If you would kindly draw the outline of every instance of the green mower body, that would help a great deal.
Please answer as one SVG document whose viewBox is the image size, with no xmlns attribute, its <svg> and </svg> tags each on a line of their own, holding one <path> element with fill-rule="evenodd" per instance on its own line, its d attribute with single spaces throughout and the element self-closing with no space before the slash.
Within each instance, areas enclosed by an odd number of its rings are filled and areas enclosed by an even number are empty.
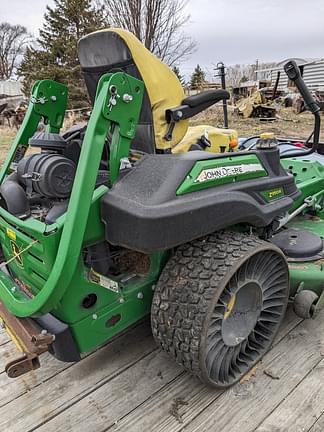
<svg viewBox="0 0 324 432">
<path fill-rule="evenodd" d="M 225 387 L 234 383 L 266 352 L 279 327 L 288 299 L 299 296 L 298 310 L 310 315 L 321 306 L 323 295 L 324 220 L 323 215 L 324 165 L 298 156 L 281 160 L 278 146 L 260 146 L 255 150 L 216 154 L 200 151 L 172 155 L 169 151 L 140 155 L 131 149 L 146 92 L 143 81 L 125 72 L 103 73 L 97 85 L 93 109 L 77 156 L 67 152 L 59 134 L 64 118 L 67 101 L 67 88 L 61 84 L 47 80 L 35 83 L 27 113 L 0 173 L 0 241 L 2 254 L 0 272 L 0 315 L 4 325 L 13 336 L 24 355 L 6 366 L 8 376 L 15 377 L 39 366 L 38 356 L 47 350 L 63 361 L 78 361 L 82 353 L 92 351 L 152 312 L 153 334 L 163 347 L 181 364 L 209 384 Z M 41 149 L 41 153 L 26 156 L 28 146 Z M 46 133 L 36 133 L 41 118 L 46 126 Z M 172 134 L 174 118 L 169 118 L 167 134 Z M 300 299 L 303 291 L 308 291 L 307 301 Z"/>
</svg>

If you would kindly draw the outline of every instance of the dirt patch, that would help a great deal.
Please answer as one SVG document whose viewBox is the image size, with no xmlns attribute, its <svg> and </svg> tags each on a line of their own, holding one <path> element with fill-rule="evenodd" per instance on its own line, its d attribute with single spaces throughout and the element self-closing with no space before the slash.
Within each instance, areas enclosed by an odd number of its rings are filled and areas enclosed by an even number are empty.
<svg viewBox="0 0 324 432">
<path fill-rule="evenodd" d="M 188 402 L 181 398 L 178 398 L 174 399 L 169 412 L 170 414 L 171 415 L 176 418 L 176 419 L 179 423 L 183 423 L 183 413 L 182 415 L 179 411 L 181 407 L 188 405 Z"/>
<path fill-rule="evenodd" d="M 138 274 L 144 275 L 148 273 L 150 268 L 150 264 L 151 264 L 149 255 L 144 254 L 139 252 L 129 250 L 125 250 L 122 254 L 116 257 L 115 261 L 116 265 L 121 273 L 129 273 L 134 272 Z"/>
</svg>

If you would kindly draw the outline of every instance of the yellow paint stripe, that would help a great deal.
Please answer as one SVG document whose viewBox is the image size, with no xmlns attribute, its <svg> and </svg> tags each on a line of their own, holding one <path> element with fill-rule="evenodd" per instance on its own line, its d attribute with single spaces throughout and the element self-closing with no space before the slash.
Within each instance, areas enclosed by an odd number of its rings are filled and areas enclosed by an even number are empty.
<svg viewBox="0 0 324 432">
<path fill-rule="evenodd" d="M 16 346 L 19 351 L 23 353 L 27 353 L 28 351 L 28 350 L 24 344 L 14 332 L 6 323 L 3 319 L 3 318 L 0 317 L 0 323 L 4 328 L 7 333 Z"/>
</svg>

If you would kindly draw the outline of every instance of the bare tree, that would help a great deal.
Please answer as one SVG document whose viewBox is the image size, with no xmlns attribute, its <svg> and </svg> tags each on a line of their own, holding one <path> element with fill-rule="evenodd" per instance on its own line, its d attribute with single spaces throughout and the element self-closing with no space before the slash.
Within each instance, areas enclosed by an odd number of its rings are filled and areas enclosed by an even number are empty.
<svg viewBox="0 0 324 432">
<path fill-rule="evenodd" d="M 235 87 L 239 86 L 241 82 L 244 82 L 249 80 L 253 81 L 257 79 L 266 79 L 267 77 L 266 73 L 260 73 L 256 76 L 257 69 L 255 64 L 237 64 L 235 65 L 231 65 L 226 68 L 227 80 L 228 85 Z M 263 70 L 271 67 L 275 65 L 275 63 L 268 62 L 266 63 L 258 63 L 258 70 Z"/>
<path fill-rule="evenodd" d="M 24 52 L 25 47 L 31 40 L 31 38 L 27 31 L 26 27 L 19 25 L 12 25 L 6 22 L 2 22 L 4 23 L 0 23 L 0 79 L 4 80 L 9 78 L 13 75 L 19 61 Z"/>
<path fill-rule="evenodd" d="M 236 65 L 228 66 L 226 69 L 226 73 L 227 83 L 229 86 L 236 87 L 239 85 L 243 76 L 241 65 L 237 64 Z"/>
<path fill-rule="evenodd" d="M 178 64 L 194 52 L 196 44 L 191 37 L 187 35 L 183 32 L 183 28 L 191 16 L 185 13 L 186 0 L 97 0 L 97 3 L 104 5 L 106 12 L 109 24 L 129 30 L 137 36 L 149 50 L 171 66 Z"/>
</svg>

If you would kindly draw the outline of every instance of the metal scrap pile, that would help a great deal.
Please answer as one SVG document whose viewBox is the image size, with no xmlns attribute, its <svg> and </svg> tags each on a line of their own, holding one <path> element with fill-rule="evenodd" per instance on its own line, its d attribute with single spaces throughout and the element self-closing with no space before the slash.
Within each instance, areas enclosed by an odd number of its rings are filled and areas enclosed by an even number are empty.
<svg viewBox="0 0 324 432">
<path fill-rule="evenodd" d="M 291 88 L 287 88 L 285 96 L 282 99 L 282 104 L 286 107 L 292 107 L 297 114 L 304 112 L 306 109 L 305 103 L 303 99 L 297 91 L 293 91 Z M 324 90 L 313 90 L 315 91 L 311 91 L 312 95 L 317 103 L 321 106 L 324 102 Z"/>
<path fill-rule="evenodd" d="M 261 89 L 256 91 L 250 96 L 246 98 L 239 100 L 236 105 L 239 114 L 243 116 L 243 118 L 248 118 L 253 117 L 271 119 L 275 119 L 276 115 L 276 109 L 273 104 L 273 101 L 267 97 L 265 89 Z"/>
<path fill-rule="evenodd" d="M 8 103 L 4 103 L 0 105 L 0 125 L 6 125 L 10 127 L 16 127 L 17 129 L 21 125 L 25 115 L 27 109 L 26 102 L 22 102 L 15 108 L 10 107 Z"/>
</svg>

